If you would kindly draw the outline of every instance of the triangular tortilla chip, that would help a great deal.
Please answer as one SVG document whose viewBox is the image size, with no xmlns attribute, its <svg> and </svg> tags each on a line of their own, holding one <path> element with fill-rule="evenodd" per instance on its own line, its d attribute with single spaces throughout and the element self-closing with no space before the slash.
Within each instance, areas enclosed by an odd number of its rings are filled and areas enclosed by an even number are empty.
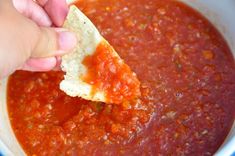
<svg viewBox="0 0 235 156">
<path fill-rule="evenodd" d="M 77 34 L 78 43 L 74 50 L 70 53 L 62 57 L 61 69 L 66 73 L 63 80 L 60 84 L 60 89 L 64 91 L 67 94 L 74 97 L 76 96 L 81 97 L 88 100 L 104 102 L 109 103 L 121 103 L 127 100 L 131 100 L 137 97 L 140 93 L 139 87 L 140 83 L 137 78 L 135 73 L 130 70 L 130 69 L 118 55 L 109 43 L 101 36 L 99 32 L 90 20 L 75 6 L 71 6 L 66 20 L 63 27 Z"/>
</svg>

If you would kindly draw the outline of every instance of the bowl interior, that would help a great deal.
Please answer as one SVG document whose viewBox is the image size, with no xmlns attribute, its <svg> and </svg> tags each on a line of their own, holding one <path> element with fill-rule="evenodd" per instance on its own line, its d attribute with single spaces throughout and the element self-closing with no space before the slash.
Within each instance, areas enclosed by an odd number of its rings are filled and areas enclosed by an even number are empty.
<svg viewBox="0 0 235 156">
<path fill-rule="evenodd" d="M 200 12 L 210 20 L 217 28 L 223 35 L 228 43 L 233 53 L 233 56 L 235 56 L 235 18 L 234 14 L 235 6 L 235 1 L 233 0 L 213 1 L 215 0 L 181 0 L 194 8 Z M 16 155 L 20 156 L 25 154 L 17 140 L 11 128 L 10 121 L 8 117 L 6 100 L 7 78 L 0 82 L 0 139 L 0 150 L 3 155 L 11 156 Z M 235 152 L 235 123 L 229 134 L 221 148 L 217 151 L 216 155 L 222 156 L 225 155 L 232 155 L 233 152 Z M 76 0 L 69 0 L 71 2 Z"/>
</svg>

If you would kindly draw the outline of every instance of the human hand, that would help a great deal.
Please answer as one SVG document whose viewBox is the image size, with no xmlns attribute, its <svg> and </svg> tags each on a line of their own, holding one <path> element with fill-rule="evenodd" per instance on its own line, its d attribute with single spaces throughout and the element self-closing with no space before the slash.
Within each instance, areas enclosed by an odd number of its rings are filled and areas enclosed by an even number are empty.
<svg viewBox="0 0 235 156">
<path fill-rule="evenodd" d="M 75 35 L 62 28 L 51 28 L 52 24 L 56 26 L 61 26 L 67 14 L 68 8 L 66 4 L 65 0 L 38 0 L 38 3 L 31 0 L 15 0 L 11 1 L 7 0 L 0 0 L 0 20 L 1 18 L 0 31 L 0 76 L 1 78 L 8 75 L 18 69 L 28 70 L 33 71 L 47 71 L 52 69 L 59 65 L 60 61 L 60 56 L 64 54 L 72 48 L 76 43 L 76 39 Z"/>
</svg>

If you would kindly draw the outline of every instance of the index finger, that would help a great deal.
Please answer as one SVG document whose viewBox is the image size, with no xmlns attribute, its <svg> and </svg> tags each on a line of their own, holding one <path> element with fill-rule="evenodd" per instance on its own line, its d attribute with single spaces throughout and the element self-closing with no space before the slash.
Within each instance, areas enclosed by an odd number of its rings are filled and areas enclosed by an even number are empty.
<svg viewBox="0 0 235 156">
<path fill-rule="evenodd" d="M 22 1 L 16 0 L 12 0 L 13 4 L 17 11 L 18 11 L 25 16 L 31 19 L 37 23 L 38 25 L 43 26 L 51 26 L 52 23 L 46 12 L 45 12 L 43 8 L 33 1 L 31 0 L 20 0 Z"/>
<path fill-rule="evenodd" d="M 37 0 L 37 1 L 45 10 L 51 19 L 53 23 L 57 26 L 62 26 L 67 15 L 68 11 L 68 3 L 67 5 L 66 0 Z"/>
</svg>

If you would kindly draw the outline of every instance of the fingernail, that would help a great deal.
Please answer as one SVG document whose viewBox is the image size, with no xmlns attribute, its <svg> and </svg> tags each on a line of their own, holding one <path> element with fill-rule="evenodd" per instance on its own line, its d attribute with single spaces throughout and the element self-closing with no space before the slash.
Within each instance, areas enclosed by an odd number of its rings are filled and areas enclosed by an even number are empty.
<svg viewBox="0 0 235 156">
<path fill-rule="evenodd" d="M 66 31 L 61 31 L 63 32 L 58 32 L 58 34 L 59 40 L 58 38 L 59 46 L 59 51 L 68 51 L 75 47 L 75 46 L 77 42 L 76 35 L 74 33 Z"/>
</svg>

